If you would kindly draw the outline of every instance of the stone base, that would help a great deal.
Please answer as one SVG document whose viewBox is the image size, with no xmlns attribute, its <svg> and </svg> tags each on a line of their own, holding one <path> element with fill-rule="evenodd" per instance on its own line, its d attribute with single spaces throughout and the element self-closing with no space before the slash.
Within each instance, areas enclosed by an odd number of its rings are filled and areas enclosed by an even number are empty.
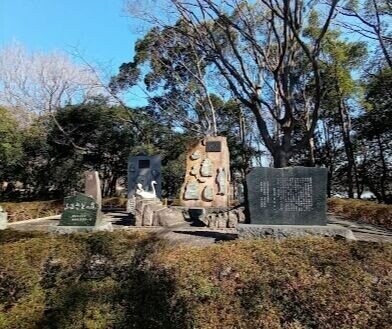
<svg viewBox="0 0 392 329">
<path fill-rule="evenodd" d="M 349 240 L 356 240 L 356 239 L 353 233 L 350 229 L 335 225 L 319 226 L 286 225 L 267 225 L 245 224 L 239 224 L 237 227 L 238 234 L 240 239 L 247 239 L 271 237 L 277 238 L 294 237 L 307 237 L 312 236 L 335 237 L 340 237 Z"/>
<path fill-rule="evenodd" d="M 113 228 L 112 223 L 108 222 L 109 223 L 103 223 L 99 225 L 95 226 L 61 226 L 63 225 L 51 226 L 49 227 L 49 231 L 53 233 L 62 234 L 67 234 L 77 232 L 91 232 L 104 231 L 108 231 L 112 232 Z"/>
</svg>

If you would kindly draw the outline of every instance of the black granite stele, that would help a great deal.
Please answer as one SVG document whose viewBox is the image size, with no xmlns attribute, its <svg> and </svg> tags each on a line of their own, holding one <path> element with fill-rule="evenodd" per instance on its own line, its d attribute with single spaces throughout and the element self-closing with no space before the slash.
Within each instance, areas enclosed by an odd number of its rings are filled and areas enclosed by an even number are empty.
<svg viewBox="0 0 392 329">
<path fill-rule="evenodd" d="M 60 222 L 59 226 L 95 226 L 100 224 L 101 215 L 99 207 L 97 203 L 94 198 L 81 193 L 77 193 L 73 196 L 69 196 L 64 199 L 64 210 L 61 216 Z"/>
<path fill-rule="evenodd" d="M 326 198 L 327 172 L 326 168 L 302 167 L 290 167 L 281 169 L 257 167 L 253 169 L 247 176 L 248 200 L 248 205 L 250 213 L 250 224 L 276 225 L 326 225 Z"/>
</svg>

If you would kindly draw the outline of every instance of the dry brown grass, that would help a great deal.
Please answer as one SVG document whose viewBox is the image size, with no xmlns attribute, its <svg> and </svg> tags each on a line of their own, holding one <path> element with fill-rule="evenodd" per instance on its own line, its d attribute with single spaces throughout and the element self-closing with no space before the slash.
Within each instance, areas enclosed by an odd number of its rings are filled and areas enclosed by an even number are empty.
<svg viewBox="0 0 392 329">
<path fill-rule="evenodd" d="M 366 201 L 354 199 L 337 199 L 333 198 L 328 200 L 328 207 L 329 211 L 341 216 L 351 219 L 359 221 L 370 224 L 378 225 L 388 229 L 392 229 L 392 205 L 379 204 L 375 202 L 370 201 Z"/>
</svg>

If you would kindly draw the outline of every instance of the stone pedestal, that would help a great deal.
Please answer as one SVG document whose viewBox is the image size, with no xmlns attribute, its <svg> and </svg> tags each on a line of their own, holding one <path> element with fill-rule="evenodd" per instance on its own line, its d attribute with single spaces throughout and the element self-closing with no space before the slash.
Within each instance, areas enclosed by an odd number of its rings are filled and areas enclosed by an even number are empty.
<svg viewBox="0 0 392 329">
<path fill-rule="evenodd" d="M 157 198 L 153 199 L 146 199 L 136 198 L 135 213 L 135 226 L 170 226 L 179 224 L 185 222 L 182 210 L 172 208 L 168 208 L 167 206 L 163 205 L 161 201 Z"/>
<path fill-rule="evenodd" d="M 229 152 L 226 139 L 225 137 L 207 137 L 189 149 L 187 153 L 186 172 L 184 182 L 181 190 L 180 199 L 183 206 L 191 208 L 200 207 L 207 208 L 211 207 L 218 208 L 225 208 L 229 206 L 230 186 L 230 163 Z"/>
<path fill-rule="evenodd" d="M 113 228 L 112 223 L 108 222 L 109 223 L 102 223 L 98 225 L 94 226 L 49 226 L 49 231 L 53 233 L 62 234 L 67 234 L 77 232 L 88 232 L 107 231 L 112 232 Z"/>
</svg>

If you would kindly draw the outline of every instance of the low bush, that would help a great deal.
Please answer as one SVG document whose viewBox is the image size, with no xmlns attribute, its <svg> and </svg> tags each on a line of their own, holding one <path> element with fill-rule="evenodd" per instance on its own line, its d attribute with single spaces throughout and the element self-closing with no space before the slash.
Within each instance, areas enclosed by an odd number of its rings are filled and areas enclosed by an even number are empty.
<svg viewBox="0 0 392 329">
<path fill-rule="evenodd" d="M 370 201 L 366 201 L 354 199 L 340 199 L 334 198 L 328 200 L 328 209 L 332 212 L 338 215 L 351 219 L 361 221 L 365 223 L 377 225 L 382 226 L 388 229 L 392 229 L 392 205 L 380 204 Z"/>
<path fill-rule="evenodd" d="M 123 197 L 106 197 L 108 198 L 103 198 L 102 202 L 102 206 L 108 208 L 126 208 L 127 204 L 127 198 Z"/>
<path fill-rule="evenodd" d="M 388 328 L 392 320 L 391 304 L 392 288 L 392 245 L 340 241 L 324 238 L 240 241 L 228 242 L 203 248 L 170 245 L 152 234 L 119 232 L 57 236 L 38 233 L 26 233 L 7 230 L 0 233 L 0 328 L 80 329 L 131 328 L 292 328 Z"/>
<path fill-rule="evenodd" d="M 8 214 L 8 221 L 13 222 L 49 216 L 57 215 L 61 213 L 63 208 L 63 200 L 53 200 L 51 201 L 44 201 L 22 202 L 6 202 L 0 204 Z"/>
</svg>

